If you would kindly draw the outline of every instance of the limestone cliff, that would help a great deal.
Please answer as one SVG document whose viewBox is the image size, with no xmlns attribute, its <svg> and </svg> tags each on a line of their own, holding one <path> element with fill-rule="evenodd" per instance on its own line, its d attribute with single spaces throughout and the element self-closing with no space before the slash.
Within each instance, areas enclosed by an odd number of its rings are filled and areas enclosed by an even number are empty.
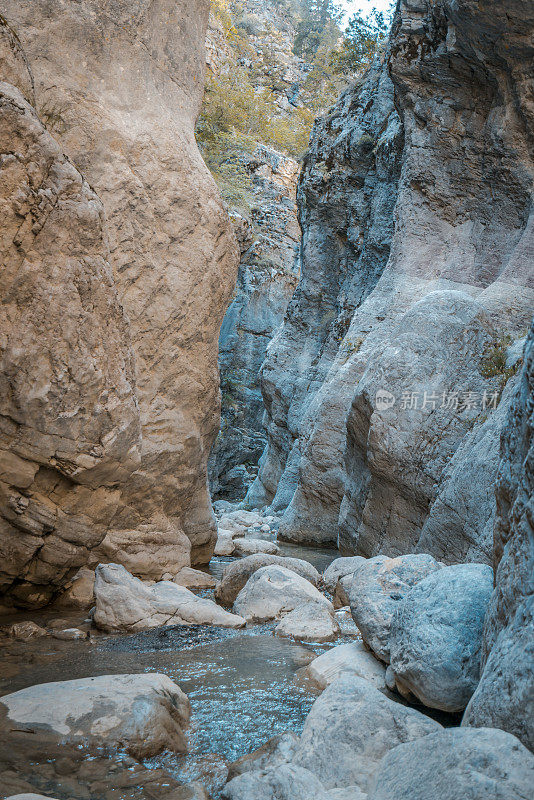
<svg viewBox="0 0 534 800">
<path fill-rule="evenodd" d="M 156 577 L 190 563 L 206 562 L 211 555 L 215 528 L 207 487 L 206 460 L 220 420 L 216 338 L 236 278 L 237 244 L 214 183 L 195 145 L 194 126 L 203 93 L 208 2 L 88 0 L 81 3 L 4 1 L 1 8 L 4 16 L 2 76 L 11 82 L 18 62 L 21 88 L 39 116 L 8 86 L 3 106 L 2 195 L 8 222 L 2 239 L 9 281 L 3 281 L 2 360 L 2 445 L 6 453 L 2 466 L 2 582 L 22 602 L 44 602 L 81 564 L 93 560 L 118 560 L 136 574 Z"/>
<path fill-rule="evenodd" d="M 210 489 L 214 498 L 242 500 L 258 471 L 258 462 L 266 443 L 259 373 L 268 345 L 281 324 L 298 279 L 300 239 L 296 205 L 296 186 L 300 165 L 298 161 L 306 147 L 314 115 L 335 98 L 340 78 L 323 72 L 294 52 L 298 26 L 303 14 L 303 2 L 250 0 L 245 4 L 231 1 L 213 3 L 207 37 L 208 79 L 205 101 L 197 128 L 200 146 L 235 219 L 242 252 L 236 289 L 221 328 L 219 365 L 221 374 L 222 406 L 221 428 L 209 460 Z"/>
<path fill-rule="evenodd" d="M 248 160 L 256 195 L 249 217 L 236 216 L 235 223 L 242 250 L 235 293 L 222 324 L 219 342 L 219 362 L 222 394 L 221 427 L 209 459 L 210 485 L 213 497 L 242 500 L 257 471 L 257 465 L 266 443 L 263 421 L 264 410 L 260 386 L 259 372 L 267 351 L 267 347 L 283 320 L 287 305 L 297 284 L 299 267 L 300 231 L 297 220 L 295 191 L 299 166 L 296 161 L 270 148 L 258 145 Z"/>
<path fill-rule="evenodd" d="M 532 667 L 534 656 L 534 388 L 534 325 L 525 347 L 524 366 L 517 389 L 512 401 L 501 441 L 501 460 L 496 484 L 497 510 L 494 538 L 495 589 L 486 615 L 481 680 L 466 710 L 462 724 L 483 727 L 498 727 L 515 734 L 529 749 L 534 750 L 534 677 Z"/>
<path fill-rule="evenodd" d="M 283 512 L 280 533 L 290 540 L 338 544 L 345 551 L 365 555 L 408 552 L 418 548 L 448 561 L 470 559 L 491 561 L 491 533 L 495 511 L 493 487 L 498 465 L 498 440 L 520 362 L 520 346 L 534 309 L 532 262 L 532 109 L 527 90 L 533 54 L 527 33 L 532 29 L 532 6 L 513 0 L 501 4 L 418 0 L 410 3 L 399 2 L 384 59 L 370 70 L 362 84 L 350 87 L 330 114 L 316 124 L 299 187 L 299 210 L 303 233 L 302 276 L 282 330 L 270 347 L 261 378 L 267 414 L 268 443 L 258 478 L 248 493 L 247 502 Z"/>
</svg>

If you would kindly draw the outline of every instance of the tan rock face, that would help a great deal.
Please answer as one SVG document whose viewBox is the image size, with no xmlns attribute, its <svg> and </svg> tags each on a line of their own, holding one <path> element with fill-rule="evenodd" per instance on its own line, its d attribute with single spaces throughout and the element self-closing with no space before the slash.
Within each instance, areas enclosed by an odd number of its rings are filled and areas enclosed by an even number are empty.
<svg viewBox="0 0 534 800">
<path fill-rule="evenodd" d="M 64 403 L 34 398 L 26 416 L 45 438 L 62 435 L 71 443 L 75 457 L 64 442 L 47 447 L 62 464 L 51 474 L 37 476 L 41 490 L 63 511 L 69 497 L 69 548 L 95 548 L 93 560 L 120 560 L 133 572 L 154 578 L 209 559 L 215 538 L 215 524 L 206 487 L 206 460 L 219 420 L 217 341 L 219 328 L 235 277 L 237 245 L 216 189 L 195 145 L 193 127 L 202 97 L 205 60 L 204 39 L 209 3 L 168 0 L 127 2 L 91 0 L 73 5 L 57 1 L 7 2 L 2 10 L 23 51 L 33 74 L 37 110 L 50 131 L 99 196 L 105 209 L 76 172 L 88 209 L 81 215 L 84 226 L 94 226 L 78 240 L 74 223 L 62 219 L 48 245 L 70 256 L 69 248 L 78 248 L 85 265 L 98 245 L 102 262 L 108 254 L 119 298 L 129 321 L 129 338 L 109 271 L 92 286 L 85 277 L 75 278 L 74 301 L 94 314 L 98 313 L 98 290 L 111 308 L 101 312 L 105 330 L 93 323 L 91 341 L 103 359 L 100 371 L 85 358 L 74 371 L 68 352 L 82 337 L 76 313 L 69 328 L 72 299 L 56 295 L 52 298 L 67 315 L 64 331 L 56 330 L 64 381 L 75 383 L 84 401 Z M 9 583 L 43 543 L 39 538 L 13 552 Z M 28 307 L 29 290 L 16 301 L 38 331 L 43 331 L 43 315 Z M 27 486 L 34 480 L 31 468 L 17 462 L 18 480 Z M 91 518 L 79 530 L 71 524 L 72 506 Z M 55 572 L 73 559 L 53 546 Z M 30 573 L 31 582 L 48 581 L 50 576 Z M 29 378 L 19 380 L 27 404 Z M 46 420 L 39 420 L 34 406 L 46 407 Z M 14 427 L 5 432 L 9 443 L 20 433 Z M 2 402 L 13 397 L 13 390 L 4 386 Z M 87 560 L 87 552 L 75 559 L 77 568 Z M 78 453 L 80 439 L 91 444 Z M 15 519 L 30 513 L 26 507 Z M 31 374 L 17 367 L 17 375 Z M 101 400 L 105 386 L 110 395 Z"/>
<path fill-rule="evenodd" d="M 135 396 L 133 361 L 126 323 L 113 282 L 103 230 L 104 214 L 100 200 L 47 132 L 20 92 L 8 83 L 0 83 L 0 192 L 3 264 L 0 315 L 0 563 L 0 588 L 11 591 L 17 600 L 31 604 L 44 601 L 87 560 L 89 549 L 99 544 L 119 505 L 120 492 L 110 483 L 123 481 L 139 462 L 140 425 Z"/>
</svg>

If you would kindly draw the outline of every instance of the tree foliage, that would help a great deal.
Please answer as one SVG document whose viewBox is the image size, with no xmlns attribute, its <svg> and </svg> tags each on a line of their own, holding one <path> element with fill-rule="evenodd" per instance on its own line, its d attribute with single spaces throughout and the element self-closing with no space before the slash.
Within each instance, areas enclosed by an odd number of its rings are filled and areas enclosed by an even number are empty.
<svg viewBox="0 0 534 800">
<path fill-rule="evenodd" d="M 385 13 L 374 8 L 366 17 L 360 11 L 351 17 L 345 30 L 341 46 L 331 53 L 331 65 L 337 73 L 353 75 L 360 73 L 370 66 L 376 54 L 384 43 L 387 37 L 394 8 L 390 7 L 389 11 Z"/>
</svg>

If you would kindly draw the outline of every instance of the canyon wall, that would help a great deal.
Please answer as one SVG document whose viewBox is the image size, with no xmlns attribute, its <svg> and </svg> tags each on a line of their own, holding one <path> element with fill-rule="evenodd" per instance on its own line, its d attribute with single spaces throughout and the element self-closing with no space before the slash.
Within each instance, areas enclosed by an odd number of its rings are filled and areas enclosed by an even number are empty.
<svg viewBox="0 0 534 800">
<path fill-rule="evenodd" d="M 242 250 L 235 293 L 222 324 L 219 340 L 219 361 L 222 394 L 221 427 L 209 459 L 210 486 L 213 498 L 220 497 L 229 500 L 242 500 L 257 471 L 257 465 L 266 443 L 263 421 L 264 410 L 259 375 L 267 347 L 283 320 L 288 303 L 296 287 L 299 269 L 300 230 L 297 220 L 295 191 L 299 167 L 297 161 L 259 144 L 249 159 L 248 167 L 256 193 L 253 206 L 248 217 L 234 216 L 236 231 Z"/>
<path fill-rule="evenodd" d="M 485 618 L 481 680 L 466 710 L 462 724 L 481 727 L 498 727 L 513 733 L 530 749 L 534 751 L 534 698 L 532 665 L 534 661 L 534 324 L 524 350 L 524 366 L 516 392 L 511 403 L 501 441 L 501 459 L 496 484 L 497 509 L 494 536 L 495 589 Z"/>
<path fill-rule="evenodd" d="M 115 559 L 137 574 L 154 578 L 190 563 L 206 563 L 213 549 L 215 524 L 207 488 L 207 457 L 219 423 L 217 344 L 219 328 L 232 291 L 238 259 L 237 243 L 214 183 L 195 145 L 194 128 L 203 93 L 208 2 L 89 0 L 82 2 L 2 2 L 2 55 L 3 101 L 2 198 L 8 223 L 2 236 L 8 280 L 2 282 L 2 417 L 1 508 L 2 588 L 21 604 L 45 603 L 82 564 Z"/>
<path fill-rule="evenodd" d="M 534 307 L 532 215 L 532 107 L 528 91 L 533 53 L 528 34 L 533 25 L 531 4 L 513 0 L 501 4 L 418 0 L 410 3 L 400 0 L 385 53 L 363 79 L 344 94 L 332 112 L 316 123 L 297 193 L 303 235 L 302 274 L 283 327 L 270 346 L 261 376 L 266 409 L 268 444 L 246 502 L 282 513 L 280 534 L 289 540 L 338 545 L 345 552 L 370 556 L 423 550 L 449 562 L 464 560 L 491 561 L 495 482 L 499 460 L 499 439 L 521 363 L 522 347 Z"/>
</svg>

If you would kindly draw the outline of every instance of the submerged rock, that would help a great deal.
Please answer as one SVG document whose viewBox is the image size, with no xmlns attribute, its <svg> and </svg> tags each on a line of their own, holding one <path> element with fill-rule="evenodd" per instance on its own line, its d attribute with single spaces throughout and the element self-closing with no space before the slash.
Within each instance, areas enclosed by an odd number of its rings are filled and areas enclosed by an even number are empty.
<svg viewBox="0 0 534 800">
<path fill-rule="evenodd" d="M 215 594 L 217 600 L 226 605 L 232 604 L 251 576 L 258 570 L 265 566 L 274 565 L 282 566 L 286 569 L 304 578 L 315 586 L 318 584 L 320 576 L 316 569 L 308 562 L 302 559 L 261 554 L 257 554 L 243 558 L 228 565 L 224 570 L 221 579 L 216 587 Z"/>
<path fill-rule="evenodd" d="M 379 766 L 368 795 L 368 800 L 462 800 L 523 800 L 531 796 L 534 783 L 534 756 L 512 735 L 501 730 L 485 728 L 475 729 L 454 728 L 429 734 L 423 738 L 401 744 L 388 752 Z"/>
<path fill-rule="evenodd" d="M 443 566 L 430 555 L 409 554 L 393 558 L 381 555 L 364 561 L 354 570 L 350 591 L 350 603 L 352 616 L 361 633 L 364 640 L 377 656 L 389 664 L 389 646 L 390 628 L 393 615 L 399 603 L 412 587 L 429 574 L 439 569 Z"/>
<path fill-rule="evenodd" d="M 43 726 L 66 742 L 87 741 L 91 743 L 104 742 L 109 745 L 125 748 L 130 754 L 138 758 L 150 757 L 165 749 L 180 752 L 187 751 L 186 728 L 189 722 L 190 708 L 188 698 L 168 676 L 156 673 L 134 675 L 108 675 L 36 685 L 2 697 L 0 701 L 7 709 L 7 720 L 22 727 Z"/>
<path fill-rule="evenodd" d="M 24 621 L 26 622 L 14 623 L 9 629 L 9 634 L 12 638 L 24 641 L 30 641 L 31 639 L 40 638 L 47 635 L 47 630 L 32 621 Z"/>
<path fill-rule="evenodd" d="M 300 671 L 300 675 L 306 678 L 319 688 L 324 689 L 342 675 L 356 676 L 370 682 L 373 687 L 382 691 L 386 689 L 385 675 L 386 671 L 384 666 L 359 640 L 336 646 L 315 658 L 312 662 Z"/>
<path fill-rule="evenodd" d="M 480 660 L 484 617 L 493 587 L 493 576 L 491 568 L 484 564 L 465 564 L 446 567 L 427 576 L 411 589 L 398 604 L 392 620 L 389 639 L 391 668 L 398 688 L 403 694 L 407 689 L 425 705 L 451 712 L 462 711 L 476 688 L 480 675 Z"/>
<path fill-rule="evenodd" d="M 291 637 L 302 641 L 315 642 L 328 642 L 334 640 L 340 633 L 340 627 L 335 617 L 333 606 L 314 602 L 306 602 L 284 616 L 280 623 L 275 627 L 275 635 L 282 637 Z"/>
<path fill-rule="evenodd" d="M 263 567 L 253 573 L 235 600 L 233 608 L 234 612 L 251 621 L 262 622 L 278 618 L 300 606 L 311 601 L 322 605 L 327 608 L 332 607 L 330 602 L 306 579 L 282 566 L 273 565 Z"/>
<path fill-rule="evenodd" d="M 223 627 L 237 628 L 245 626 L 245 619 L 227 612 L 211 600 L 199 597 L 184 587 L 169 581 L 160 582 L 148 587 L 140 580 L 129 574 L 120 564 L 99 565 L 96 571 L 95 588 L 96 607 L 93 618 L 95 625 L 105 631 L 119 630 L 138 631 L 166 625 L 215 625 Z"/>
</svg>

